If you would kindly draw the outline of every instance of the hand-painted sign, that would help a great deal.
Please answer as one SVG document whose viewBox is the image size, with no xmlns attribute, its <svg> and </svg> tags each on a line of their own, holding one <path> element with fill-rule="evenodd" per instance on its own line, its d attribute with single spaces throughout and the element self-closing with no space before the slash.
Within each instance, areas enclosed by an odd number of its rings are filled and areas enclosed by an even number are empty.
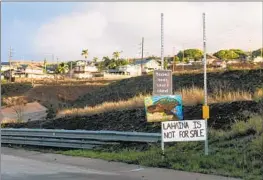
<svg viewBox="0 0 263 180">
<path fill-rule="evenodd" d="M 163 142 L 185 141 L 205 141 L 206 139 L 206 131 L 205 120 L 187 120 L 183 121 L 172 121 L 162 122 L 162 138 Z"/>
<path fill-rule="evenodd" d="M 168 70 L 155 70 L 153 74 L 153 95 L 171 95 L 172 93 L 172 71 Z"/>
<path fill-rule="evenodd" d="M 147 121 L 150 122 L 170 121 L 173 120 L 183 120 L 182 100 L 182 97 L 179 95 L 168 95 L 166 96 L 158 96 L 146 97 L 145 100 L 145 106 Z"/>
</svg>

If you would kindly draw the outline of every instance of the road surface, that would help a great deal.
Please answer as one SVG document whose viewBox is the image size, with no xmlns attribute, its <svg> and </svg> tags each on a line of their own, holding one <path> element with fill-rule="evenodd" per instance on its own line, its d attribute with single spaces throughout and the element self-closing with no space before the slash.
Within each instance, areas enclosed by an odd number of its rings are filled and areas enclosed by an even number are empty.
<svg viewBox="0 0 263 180">
<path fill-rule="evenodd" d="M 122 163 L 109 162 L 101 160 L 88 158 L 64 156 L 62 155 L 32 151 L 2 147 L 1 161 L 2 171 L 1 180 L 74 180 L 145 180 L 219 180 L 235 180 L 237 179 L 195 173 L 191 173 L 158 168 L 146 168 L 135 165 L 130 165 Z"/>
</svg>

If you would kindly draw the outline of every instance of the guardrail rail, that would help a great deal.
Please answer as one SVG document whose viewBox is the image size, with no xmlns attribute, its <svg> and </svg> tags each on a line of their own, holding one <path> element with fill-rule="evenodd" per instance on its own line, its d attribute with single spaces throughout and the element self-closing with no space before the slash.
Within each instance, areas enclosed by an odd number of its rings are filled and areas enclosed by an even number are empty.
<svg viewBox="0 0 263 180">
<path fill-rule="evenodd" d="M 1 143 L 4 144 L 30 145 L 38 146 L 59 147 L 69 148 L 86 149 L 91 149 L 102 145 L 113 144 L 118 144 L 122 142 L 136 142 L 153 143 L 157 142 L 161 140 L 161 133 L 153 133 L 131 132 L 107 131 L 97 131 L 75 130 L 69 130 L 47 129 L 23 129 L 3 128 L 1 131 Z"/>
</svg>

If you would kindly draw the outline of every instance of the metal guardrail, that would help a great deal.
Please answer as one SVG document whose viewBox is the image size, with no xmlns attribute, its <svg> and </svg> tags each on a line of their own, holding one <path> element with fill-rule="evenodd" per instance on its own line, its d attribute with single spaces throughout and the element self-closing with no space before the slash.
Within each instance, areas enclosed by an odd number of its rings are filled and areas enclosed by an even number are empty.
<svg viewBox="0 0 263 180">
<path fill-rule="evenodd" d="M 113 144 L 118 144 L 121 142 L 137 142 L 152 143 L 157 142 L 161 140 L 161 134 L 157 133 L 152 133 L 130 132 L 108 131 L 97 131 L 75 130 L 68 130 L 46 129 L 23 129 L 3 128 L 1 132 L 2 132 L 2 144 L 32 145 L 37 146 L 60 147 L 70 148 L 87 149 L 91 149 L 102 145 Z"/>
</svg>

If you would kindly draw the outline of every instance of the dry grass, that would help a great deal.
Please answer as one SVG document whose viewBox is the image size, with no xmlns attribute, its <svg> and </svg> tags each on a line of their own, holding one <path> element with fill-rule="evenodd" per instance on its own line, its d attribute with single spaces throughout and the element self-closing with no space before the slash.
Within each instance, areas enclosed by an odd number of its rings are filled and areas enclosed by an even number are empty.
<svg viewBox="0 0 263 180">
<path fill-rule="evenodd" d="M 62 110 L 58 112 L 57 117 L 69 116 L 73 116 L 92 115 L 107 112 L 119 110 L 118 111 L 129 109 L 141 108 L 144 107 L 144 98 L 151 95 L 142 96 L 144 95 L 140 95 L 138 96 L 124 101 L 124 100 L 116 102 L 105 102 L 99 105 L 92 107 L 78 108 L 68 109 Z M 211 96 L 209 96 L 208 101 L 209 103 L 230 102 L 235 101 L 252 100 L 252 95 L 247 92 L 239 91 L 233 92 L 229 92 L 223 93 L 220 89 L 219 91 Z M 174 94 L 182 94 L 183 104 L 187 106 L 191 106 L 199 104 L 203 104 L 203 89 L 195 87 L 185 89 L 181 89 L 179 93 L 174 92 L 176 93 Z"/>
<path fill-rule="evenodd" d="M 184 105 L 191 105 L 202 104 L 204 100 L 204 93 L 203 89 L 196 87 L 192 86 L 194 87 L 189 88 L 185 88 L 181 89 L 178 93 L 175 92 L 174 94 L 181 94 L 182 96 L 183 101 Z"/>
<path fill-rule="evenodd" d="M 244 91 L 227 92 L 223 92 L 222 90 L 218 90 L 213 96 L 213 98 L 211 98 L 211 102 L 213 103 L 220 102 L 224 102 L 241 101 L 247 101 L 252 100 L 252 94 L 249 93 Z"/>
<path fill-rule="evenodd" d="M 122 110 L 130 109 L 139 108 L 144 106 L 144 100 L 145 96 L 140 95 L 140 96 L 135 97 L 127 101 L 110 102 L 106 102 L 100 105 L 93 107 L 78 108 L 68 109 L 60 111 L 57 115 L 58 117 L 67 116 L 72 116 L 90 115 L 117 110 L 121 111 Z"/>
<path fill-rule="evenodd" d="M 263 88 L 259 88 L 254 92 L 253 97 L 254 100 L 259 100 L 263 98 Z"/>
</svg>

